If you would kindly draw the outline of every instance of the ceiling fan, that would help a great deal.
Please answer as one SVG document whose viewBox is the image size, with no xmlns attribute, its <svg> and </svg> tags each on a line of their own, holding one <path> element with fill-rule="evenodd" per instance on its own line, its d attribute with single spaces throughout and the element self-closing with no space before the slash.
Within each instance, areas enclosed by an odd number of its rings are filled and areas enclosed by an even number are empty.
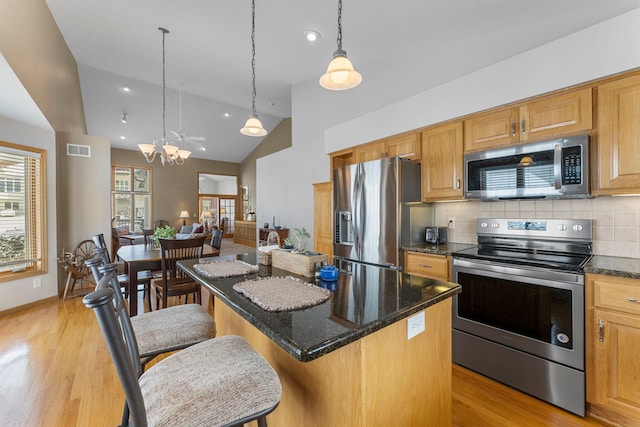
<svg viewBox="0 0 640 427">
<path fill-rule="evenodd" d="M 180 87 L 179 98 L 179 128 L 178 132 L 170 130 L 169 132 L 176 137 L 179 142 L 190 141 L 206 141 L 205 137 L 195 136 L 189 136 L 185 134 L 182 130 L 182 87 L 184 83 L 181 83 Z"/>
</svg>

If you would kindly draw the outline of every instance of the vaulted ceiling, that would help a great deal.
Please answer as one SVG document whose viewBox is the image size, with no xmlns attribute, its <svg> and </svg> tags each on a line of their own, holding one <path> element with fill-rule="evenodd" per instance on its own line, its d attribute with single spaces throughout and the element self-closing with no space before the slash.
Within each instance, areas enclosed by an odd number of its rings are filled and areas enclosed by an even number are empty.
<svg viewBox="0 0 640 427">
<path fill-rule="evenodd" d="M 162 35 L 157 27 L 166 27 L 170 32 L 166 37 L 166 130 L 182 131 L 188 136 L 204 137 L 207 141 L 182 143 L 196 157 L 235 162 L 241 162 L 263 139 L 241 135 L 239 130 L 251 113 L 251 2 L 247 0 L 109 0 L 45 0 L 78 64 L 87 124 L 89 134 L 108 137 L 114 147 L 138 150 L 136 145 L 162 137 Z M 379 91 L 385 93 L 385 102 L 393 102 L 483 67 L 638 7 L 640 0 L 546 0 L 524 1 L 500 0 L 344 0 L 342 14 L 343 46 L 354 65 L 363 75 L 363 83 L 352 91 Z M 318 81 L 336 48 L 337 24 L 337 1 L 256 0 L 256 109 L 266 129 L 270 131 L 284 118 L 292 116 L 292 86 L 303 82 Z M 367 73 L 388 73 L 384 87 L 367 86 Z M 315 43 L 306 42 L 303 32 L 309 29 L 319 32 L 322 37 Z M 126 124 L 121 121 L 124 112 L 128 115 Z M 125 86 L 132 89 L 127 93 L 121 89 Z"/>
</svg>

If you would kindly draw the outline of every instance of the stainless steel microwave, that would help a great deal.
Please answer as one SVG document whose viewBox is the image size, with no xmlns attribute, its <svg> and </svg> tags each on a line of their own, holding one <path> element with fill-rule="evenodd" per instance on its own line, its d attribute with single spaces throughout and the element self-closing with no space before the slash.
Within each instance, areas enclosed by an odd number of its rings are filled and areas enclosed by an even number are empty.
<svg viewBox="0 0 640 427">
<path fill-rule="evenodd" d="M 589 198 L 589 135 L 576 136 L 470 153 L 464 155 L 465 175 L 464 196 L 469 199 L 485 199 L 490 200 L 501 199 L 552 198 Z"/>
</svg>

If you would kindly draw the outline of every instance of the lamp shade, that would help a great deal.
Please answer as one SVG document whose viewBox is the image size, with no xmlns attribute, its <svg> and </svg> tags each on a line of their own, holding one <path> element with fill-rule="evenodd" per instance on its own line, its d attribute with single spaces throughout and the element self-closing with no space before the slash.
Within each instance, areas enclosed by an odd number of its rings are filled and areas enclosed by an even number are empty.
<svg viewBox="0 0 640 427">
<path fill-rule="evenodd" d="M 326 73 L 322 75 L 319 82 L 322 87 L 331 90 L 345 90 L 355 87 L 361 83 L 362 77 L 360 73 L 356 71 L 348 58 L 345 55 L 336 53 L 329 64 Z"/>
<path fill-rule="evenodd" d="M 189 212 L 185 210 L 184 210 L 180 212 L 179 218 L 183 219 L 188 218 L 189 218 Z"/>
<path fill-rule="evenodd" d="M 263 127 L 262 123 L 260 121 L 256 116 L 253 116 L 247 120 L 244 126 L 240 131 L 244 135 L 257 137 L 264 136 L 268 133 Z"/>
<path fill-rule="evenodd" d="M 153 144 L 138 144 L 139 149 L 145 154 L 147 155 L 151 155 L 155 150 L 155 145 Z"/>
</svg>

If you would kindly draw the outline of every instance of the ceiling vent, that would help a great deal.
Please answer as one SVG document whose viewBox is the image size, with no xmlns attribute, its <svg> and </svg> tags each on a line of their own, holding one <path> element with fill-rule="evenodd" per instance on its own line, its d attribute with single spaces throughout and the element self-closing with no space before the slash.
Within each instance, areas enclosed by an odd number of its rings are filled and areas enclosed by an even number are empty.
<svg viewBox="0 0 640 427">
<path fill-rule="evenodd" d="M 68 156 L 91 157 L 91 153 L 90 146 L 74 144 L 67 144 L 67 154 Z"/>
</svg>

